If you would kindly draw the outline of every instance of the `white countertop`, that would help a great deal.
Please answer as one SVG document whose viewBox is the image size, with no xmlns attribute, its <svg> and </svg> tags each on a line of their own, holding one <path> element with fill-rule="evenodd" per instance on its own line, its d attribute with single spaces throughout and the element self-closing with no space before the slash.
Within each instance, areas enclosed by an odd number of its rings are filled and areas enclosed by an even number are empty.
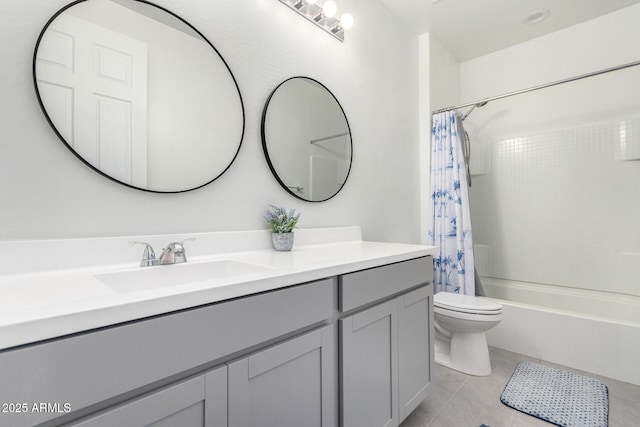
<svg viewBox="0 0 640 427">
<path fill-rule="evenodd" d="M 140 246 L 133 251 L 136 255 L 132 261 L 95 265 L 61 264 L 63 268 L 31 272 L 26 268 L 14 267 L 8 275 L 0 270 L 0 349 L 7 348 L 156 315 L 276 289 L 382 265 L 434 254 L 436 247 L 416 245 L 370 242 L 359 240 L 360 232 L 359 227 L 346 227 L 342 229 L 319 229 L 296 232 L 297 242 L 291 252 L 276 252 L 265 244 L 267 232 L 208 233 L 196 236 L 206 242 L 191 255 L 186 243 L 188 263 L 153 267 L 138 267 Z M 173 269 L 190 264 L 204 263 L 220 260 L 248 263 L 260 267 L 258 271 L 211 280 L 202 280 L 177 286 L 168 286 L 132 292 L 118 292 L 94 276 L 106 273 L 147 269 Z M 0 254 L 9 257 L 10 250 L 14 257 L 41 247 L 41 242 L 1 242 Z M 131 236 L 106 239 L 110 245 L 125 247 L 128 257 L 132 253 L 126 242 L 147 237 L 147 241 L 170 241 L 174 236 Z M 105 243 L 104 239 L 59 240 L 64 247 L 80 246 L 79 252 L 96 252 L 96 246 Z M 211 242 L 228 241 L 250 241 L 245 251 L 226 252 Z M 49 251 L 56 244 L 51 241 L 45 241 Z M 117 259 L 104 254 L 99 254 L 101 259 Z M 343 238 L 333 238 L 339 235 L 336 231 L 345 231 Z M 14 260 L 14 266 L 21 262 Z"/>
</svg>

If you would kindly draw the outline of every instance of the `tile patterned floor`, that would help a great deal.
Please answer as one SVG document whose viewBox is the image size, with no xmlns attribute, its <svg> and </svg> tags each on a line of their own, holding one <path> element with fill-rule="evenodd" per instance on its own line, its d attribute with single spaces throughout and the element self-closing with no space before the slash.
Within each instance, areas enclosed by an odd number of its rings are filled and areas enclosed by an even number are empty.
<svg viewBox="0 0 640 427">
<path fill-rule="evenodd" d="M 609 427 L 634 427 L 640 425 L 640 387 L 619 381 L 573 369 L 499 349 L 490 348 L 490 353 L 493 373 L 487 377 L 473 377 L 441 366 L 436 364 L 435 377 L 435 388 L 427 399 L 402 423 L 400 427 L 477 427 L 483 424 L 493 427 L 549 427 L 554 425 L 519 412 L 501 403 L 500 396 L 516 366 L 522 359 L 590 376 L 603 382 L 609 388 Z"/>
</svg>

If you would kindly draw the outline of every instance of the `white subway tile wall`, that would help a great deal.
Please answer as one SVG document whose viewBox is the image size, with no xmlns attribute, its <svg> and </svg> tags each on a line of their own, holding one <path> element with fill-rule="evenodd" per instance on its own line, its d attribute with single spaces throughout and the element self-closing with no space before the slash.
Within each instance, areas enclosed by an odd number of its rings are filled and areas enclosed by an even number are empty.
<svg viewBox="0 0 640 427">
<path fill-rule="evenodd" d="M 493 277 L 571 287 L 615 292 L 640 296 L 640 116 L 618 120 L 491 141 L 475 141 L 490 146 L 489 159 L 477 159 L 483 174 L 474 176 L 471 191 L 471 204 L 475 243 L 482 248 L 483 269 Z"/>
</svg>

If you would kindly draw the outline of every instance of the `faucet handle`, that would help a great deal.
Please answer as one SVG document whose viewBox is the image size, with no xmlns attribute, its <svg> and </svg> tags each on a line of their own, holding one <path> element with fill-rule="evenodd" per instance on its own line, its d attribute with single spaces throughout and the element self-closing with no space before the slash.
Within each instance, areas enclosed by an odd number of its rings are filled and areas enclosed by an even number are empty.
<svg viewBox="0 0 640 427">
<path fill-rule="evenodd" d="M 183 239 L 180 243 L 180 244 L 184 244 L 184 242 L 190 241 L 194 241 L 198 239 L 191 237 L 193 238 L 189 238 Z"/>
<path fill-rule="evenodd" d="M 187 260 L 185 251 L 184 247 L 184 243 L 188 241 L 193 241 L 197 239 L 195 238 L 186 238 L 179 242 L 175 242 L 171 245 L 174 245 L 175 263 L 179 263 L 186 262 Z"/>
<path fill-rule="evenodd" d="M 188 241 L 197 240 L 194 238 L 188 238 L 181 241 L 173 242 L 169 243 L 166 248 L 163 248 L 163 251 L 159 259 L 160 264 L 168 264 L 183 263 L 187 261 L 185 250 L 183 244 Z"/>
<path fill-rule="evenodd" d="M 145 246 L 145 247 L 140 265 L 141 267 L 157 265 L 160 264 L 151 245 L 147 243 L 139 241 L 130 241 L 129 244 L 140 244 Z"/>
</svg>

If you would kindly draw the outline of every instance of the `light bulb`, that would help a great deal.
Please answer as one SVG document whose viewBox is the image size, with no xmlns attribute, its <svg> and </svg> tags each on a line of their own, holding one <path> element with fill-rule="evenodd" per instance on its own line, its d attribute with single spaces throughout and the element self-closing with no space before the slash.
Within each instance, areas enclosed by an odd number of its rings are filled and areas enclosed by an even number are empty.
<svg viewBox="0 0 640 427">
<path fill-rule="evenodd" d="M 323 8 L 323 13 L 325 17 L 330 18 L 334 17 L 336 15 L 337 11 L 337 6 L 335 2 L 331 0 L 329 0 L 324 3 Z"/>
<path fill-rule="evenodd" d="M 343 29 L 347 30 L 351 28 L 353 26 L 354 20 L 353 16 L 349 13 L 345 13 L 341 15 L 340 20 L 340 25 L 341 25 Z"/>
</svg>

